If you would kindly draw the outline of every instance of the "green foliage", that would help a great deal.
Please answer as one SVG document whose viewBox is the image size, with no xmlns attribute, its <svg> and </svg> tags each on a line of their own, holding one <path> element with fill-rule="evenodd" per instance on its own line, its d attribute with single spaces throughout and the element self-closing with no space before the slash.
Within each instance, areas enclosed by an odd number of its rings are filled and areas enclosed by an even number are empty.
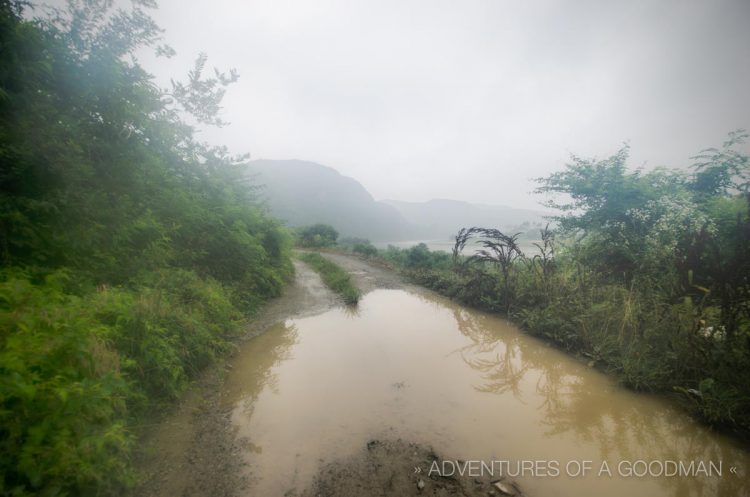
<svg viewBox="0 0 750 497">
<path fill-rule="evenodd" d="M 352 281 L 349 273 L 334 263 L 330 261 L 318 253 L 310 252 L 306 252 L 299 255 L 300 259 L 311 266 L 314 270 L 320 274 L 325 284 L 332 290 L 340 295 L 346 304 L 355 304 L 359 301 L 360 293 Z"/>
<path fill-rule="evenodd" d="M 361 255 L 365 257 L 372 257 L 377 255 L 378 251 L 376 247 L 371 244 L 372 243 L 366 242 L 368 243 L 361 243 L 355 244 L 352 250 L 355 254 Z"/>
<path fill-rule="evenodd" d="M 359 242 L 354 244 L 351 249 L 353 253 L 366 257 L 373 257 L 378 255 L 378 249 L 367 240 L 363 242 Z"/>
<path fill-rule="evenodd" d="M 360 244 L 370 244 L 370 241 L 368 239 L 357 237 L 344 237 L 337 240 L 337 247 L 346 250 L 351 251 L 354 246 Z"/>
<path fill-rule="evenodd" d="M 98 321 L 106 325 L 106 338 L 124 359 L 121 369 L 126 376 L 134 381 L 145 396 L 145 400 L 154 401 L 172 399 L 183 390 L 190 378 L 228 349 L 228 340 L 235 334 L 242 315 L 231 300 L 231 292 L 211 278 L 200 278 L 194 273 L 183 270 L 164 270 L 147 277 L 140 282 L 138 294 L 118 288 L 100 290 L 92 297 L 91 310 Z M 146 409 L 148 405 L 137 406 Z"/>
<path fill-rule="evenodd" d="M 446 253 L 437 251 L 435 252 L 430 251 L 426 244 L 420 243 L 407 249 L 403 249 L 388 245 L 387 249 L 380 254 L 384 259 L 397 265 L 402 266 L 408 269 L 447 268 L 451 266 L 450 256 Z"/>
<path fill-rule="evenodd" d="M 3 471 L 3 488 L 24 494 L 63 492 L 73 490 L 78 494 L 121 493 L 134 479 L 126 461 L 135 436 L 127 427 L 134 417 L 178 395 L 199 371 L 227 349 L 242 315 L 232 303 L 227 289 L 214 280 L 204 279 L 186 270 L 163 270 L 148 277 L 132 290 L 105 287 L 84 296 L 67 295 L 63 289 L 69 278 L 63 271 L 45 277 L 43 284 L 34 283 L 23 273 L 8 273 L 0 286 L 0 322 L 2 342 L 0 348 L 0 464 Z"/>
<path fill-rule="evenodd" d="M 336 247 L 360 256 L 367 257 L 374 257 L 378 255 L 378 250 L 368 239 L 353 237 L 348 237 L 341 239 L 337 242 Z"/>
<path fill-rule="evenodd" d="M 336 245 L 336 241 L 338 237 L 338 232 L 332 226 L 325 224 L 316 224 L 311 226 L 301 227 L 296 230 L 297 245 L 306 248 L 317 248 L 332 247 Z"/>
<path fill-rule="evenodd" d="M 117 493 L 132 479 L 125 457 L 134 442 L 124 423 L 131 388 L 121 373 L 119 355 L 107 344 L 106 328 L 93 317 L 84 299 L 63 294 L 60 283 L 61 273 L 46 277 L 45 285 L 35 285 L 22 275 L 12 276 L 0 284 L 0 325 L 2 329 L 0 353 L 0 468 L 2 472 L 0 487 L 3 495 L 54 495 L 73 490 L 80 494 L 94 494 L 98 491 Z"/>
<path fill-rule="evenodd" d="M 229 157 L 224 149 L 201 145 L 194 140 L 192 129 L 179 119 L 180 111 L 188 112 L 199 122 L 220 124 L 216 114 L 225 87 L 237 78 L 234 73 L 204 79 L 205 57 L 200 57 L 186 84 L 175 83 L 169 92 L 160 90 L 131 56 L 138 47 L 154 46 L 159 30 L 141 8 L 151 2 L 135 2 L 132 10 L 113 11 L 111 2 L 73 2 L 49 19 L 23 20 L 21 2 L 0 2 L 0 339 L 0 495 L 120 495 L 135 481 L 129 463 L 135 440 L 134 420 L 177 396 L 200 370 L 227 350 L 241 320 L 268 298 L 278 294 L 291 271 L 291 237 L 267 214 L 244 179 L 242 158 Z"/>
<path fill-rule="evenodd" d="M 728 138 L 724 143 L 721 149 L 712 148 L 706 149 L 693 158 L 694 162 L 693 167 L 695 172 L 689 186 L 694 191 L 700 195 L 710 196 L 719 195 L 725 195 L 734 191 L 748 192 L 750 188 L 750 160 L 747 155 L 735 149 L 735 146 L 742 144 L 749 135 L 743 130 L 737 130 L 730 133 Z"/>
<path fill-rule="evenodd" d="M 564 213 L 556 217 L 561 234 L 579 239 L 582 243 L 579 258 L 588 266 L 615 279 L 630 281 L 641 265 L 650 263 L 663 268 L 665 260 L 654 252 L 661 245 L 669 258 L 681 230 L 688 229 L 695 231 L 704 227 L 708 220 L 702 216 L 692 201 L 687 185 L 689 179 L 681 172 L 658 169 L 645 173 L 639 170 L 630 173 L 626 167 L 629 150 L 626 146 L 616 154 L 605 160 L 585 159 L 574 156 L 565 170 L 538 180 L 541 185 L 536 192 L 555 195 L 545 204 Z M 563 203 L 554 198 L 560 195 L 569 200 Z"/>
</svg>

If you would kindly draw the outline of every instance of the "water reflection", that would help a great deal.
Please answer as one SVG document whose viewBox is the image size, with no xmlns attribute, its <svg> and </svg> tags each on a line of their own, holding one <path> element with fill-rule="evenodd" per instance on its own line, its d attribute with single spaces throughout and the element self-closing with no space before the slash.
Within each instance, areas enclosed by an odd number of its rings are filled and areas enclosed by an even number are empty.
<svg viewBox="0 0 750 497">
<path fill-rule="evenodd" d="M 341 307 L 317 316 L 287 321 L 247 343 L 235 361 L 223 398 L 234 407 L 232 419 L 247 448 L 245 456 L 257 481 L 252 490 L 258 495 L 281 495 L 305 484 L 323 463 L 356 452 L 370 437 L 393 436 L 430 444 L 449 457 L 468 459 L 575 459 L 608 460 L 615 467 L 620 460 L 724 461 L 724 478 L 591 478 L 523 479 L 528 495 L 631 495 L 637 493 L 660 496 L 749 495 L 750 489 L 745 479 L 748 454 L 730 441 L 702 427 L 663 400 L 623 390 L 601 374 L 541 342 L 519 332 L 504 319 L 466 309 L 444 299 L 396 290 L 377 290 L 366 295 L 356 309 Z M 727 475 L 729 466 L 738 465 L 741 476 Z"/>
<path fill-rule="evenodd" d="M 484 383 L 475 386 L 476 390 L 481 392 L 502 394 L 510 391 L 518 401 L 522 401 L 522 395 L 521 382 L 524 378 L 529 366 L 519 361 L 516 347 L 500 346 L 501 351 L 495 353 L 494 357 L 488 359 L 477 355 L 476 346 L 467 346 L 460 350 L 461 357 L 467 365 L 479 372 Z"/>
<path fill-rule="evenodd" d="M 277 391 L 277 376 L 273 367 L 293 358 L 292 348 L 298 341 L 299 331 L 292 320 L 272 325 L 266 333 L 254 338 L 243 345 L 242 351 L 231 365 L 237 373 L 230 374 L 224 388 L 222 397 L 224 401 L 232 404 L 239 398 L 244 407 L 251 410 L 258 395 L 265 388 Z"/>
<path fill-rule="evenodd" d="M 353 319 L 360 317 L 360 307 L 355 304 L 353 305 L 345 305 L 340 308 L 348 318 Z"/>
<path fill-rule="evenodd" d="M 538 340 L 516 333 L 509 335 L 497 317 L 456 307 L 454 303 L 442 302 L 452 309 L 457 329 L 472 342 L 456 350 L 466 364 L 477 372 L 483 382 L 474 386 L 479 392 L 499 394 L 511 393 L 516 401 L 523 402 L 524 380 L 534 380 L 534 392 L 541 400 L 537 406 L 545 437 L 551 438 L 566 434 L 572 434 L 578 443 L 597 444 L 600 460 L 619 461 L 651 460 L 692 461 L 723 461 L 724 478 L 659 478 L 658 482 L 668 494 L 675 496 L 726 495 L 750 495 L 750 486 L 746 480 L 744 467 L 739 467 L 740 475 L 729 475 L 729 467 L 749 458 L 746 450 L 717 434 L 700 426 L 665 400 L 626 391 L 608 381 L 598 373 L 587 369 Z"/>
</svg>

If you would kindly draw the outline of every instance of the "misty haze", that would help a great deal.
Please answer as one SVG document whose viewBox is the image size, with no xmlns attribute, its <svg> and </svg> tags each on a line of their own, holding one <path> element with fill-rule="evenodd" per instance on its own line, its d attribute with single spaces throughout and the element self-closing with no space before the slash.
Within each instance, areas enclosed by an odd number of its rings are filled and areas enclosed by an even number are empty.
<svg viewBox="0 0 750 497">
<path fill-rule="evenodd" d="M 300 497 L 435 496 L 744 496 L 750 494 L 750 63 L 750 4 L 744 1 L 466 1 L 132 0 L 0 0 L 0 496 L 154 496 Z"/>
</svg>

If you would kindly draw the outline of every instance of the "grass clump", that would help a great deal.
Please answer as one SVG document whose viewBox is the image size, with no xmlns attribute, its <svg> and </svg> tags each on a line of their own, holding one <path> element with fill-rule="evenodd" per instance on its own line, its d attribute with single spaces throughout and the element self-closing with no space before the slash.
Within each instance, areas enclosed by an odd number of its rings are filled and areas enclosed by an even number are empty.
<svg viewBox="0 0 750 497">
<path fill-rule="evenodd" d="M 346 304 L 356 304 L 361 296 L 359 291 L 353 283 L 350 274 L 339 266 L 320 255 L 319 253 L 308 252 L 300 254 L 299 258 L 304 262 L 310 265 L 314 270 L 320 274 L 325 284 L 332 290 L 341 296 Z"/>
</svg>

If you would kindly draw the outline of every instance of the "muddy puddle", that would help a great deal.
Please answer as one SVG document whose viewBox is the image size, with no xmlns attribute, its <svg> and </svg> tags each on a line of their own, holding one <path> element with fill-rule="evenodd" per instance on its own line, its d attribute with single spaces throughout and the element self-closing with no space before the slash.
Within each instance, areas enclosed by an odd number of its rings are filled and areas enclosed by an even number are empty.
<svg viewBox="0 0 750 497">
<path fill-rule="evenodd" d="M 661 399 L 626 391 L 600 373 L 533 338 L 524 335 L 503 319 L 462 308 L 444 299 L 397 290 L 380 289 L 367 294 L 356 309 L 339 307 L 316 316 L 287 320 L 245 344 L 235 360 L 221 398 L 233 409 L 232 420 L 243 448 L 250 479 L 248 495 L 269 496 L 293 495 L 305 488 L 322 465 L 356 454 L 370 439 L 399 438 L 432 446 L 438 453 L 461 460 L 509 461 L 508 469 L 515 472 L 522 461 L 546 461 L 547 469 L 514 478 L 529 496 L 750 496 L 747 474 L 750 455 L 728 439 L 706 429 Z M 638 460 L 720 463 L 723 476 L 668 477 L 618 476 Z M 581 461 L 591 461 L 592 468 L 587 476 L 570 476 Z M 597 474 L 606 461 L 613 476 Z"/>
</svg>

